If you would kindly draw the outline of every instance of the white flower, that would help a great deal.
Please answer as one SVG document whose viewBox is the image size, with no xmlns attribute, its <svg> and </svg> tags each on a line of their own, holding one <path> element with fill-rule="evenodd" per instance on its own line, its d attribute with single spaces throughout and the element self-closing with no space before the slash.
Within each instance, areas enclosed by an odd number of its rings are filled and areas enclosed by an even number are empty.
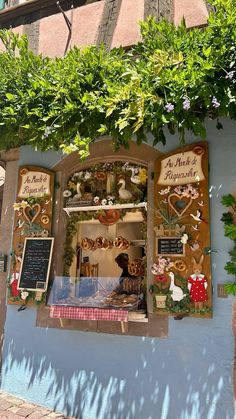
<svg viewBox="0 0 236 419">
<path fill-rule="evenodd" d="M 13 205 L 14 211 L 19 211 L 21 207 L 21 204 L 19 203 L 14 203 Z"/>
<path fill-rule="evenodd" d="M 123 169 L 126 170 L 130 170 L 129 162 L 127 162 L 123 165 Z"/>
<path fill-rule="evenodd" d="M 25 291 L 22 291 L 21 294 L 21 299 L 23 300 L 27 300 L 25 299 L 29 296 L 29 292 Z"/>
<path fill-rule="evenodd" d="M 185 232 L 185 234 L 182 235 L 184 236 L 182 236 L 180 241 L 181 241 L 182 244 L 186 244 L 188 240 L 188 236 Z"/>
<path fill-rule="evenodd" d="M 69 190 L 65 190 L 64 192 L 63 190 L 63 197 L 70 197 L 71 196 L 71 192 Z"/>
<path fill-rule="evenodd" d="M 43 140 L 44 138 L 48 138 L 48 137 L 51 133 L 52 132 L 52 128 L 50 127 L 46 127 L 43 135 L 42 136 Z"/>
<path fill-rule="evenodd" d="M 95 196 L 93 200 L 95 204 L 98 204 L 100 200 L 101 199 L 97 196 Z"/>
<path fill-rule="evenodd" d="M 112 200 L 108 200 L 108 205 L 113 205 L 113 201 Z"/>
<path fill-rule="evenodd" d="M 25 208 L 29 205 L 28 202 L 23 200 L 23 201 L 20 202 L 20 204 L 21 208 Z"/>
<path fill-rule="evenodd" d="M 86 170 L 84 177 L 85 180 L 87 180 L 91 178 L 91 173 L 87 171 Z"/>
<path fill-rule="evenodd" d="M 103 199 L 101 202 L 102 205 L 106 205 L 107 203 L 107 199 Z"/>
</svg>

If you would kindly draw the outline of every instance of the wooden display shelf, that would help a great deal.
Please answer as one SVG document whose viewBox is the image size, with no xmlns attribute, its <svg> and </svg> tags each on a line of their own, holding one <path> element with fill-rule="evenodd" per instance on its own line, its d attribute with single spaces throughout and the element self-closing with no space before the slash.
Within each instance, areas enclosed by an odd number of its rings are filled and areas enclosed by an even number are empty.
<svg viewBox="0 0 236 419">
<path fill-rule="evenodd" d="M 142 202 L 138 204 L 127 203 L 129 204 L 125 204 L 105 205 L 100 205 L 72 207 L 66 207 L 62 209 L 68 214 L 66 215 L 70 216 L 70 213 L 77 212 L 94 211 L 114 209 L 126 209 L 145 208 L 147 211 L 147 202 Z"/>
<path fill-rule="evenodd" d="M 144 247 L 146 245 L 146 241 L 144 240 L 130 240 L 130 245 L 134 247 Z"/>
</svg>

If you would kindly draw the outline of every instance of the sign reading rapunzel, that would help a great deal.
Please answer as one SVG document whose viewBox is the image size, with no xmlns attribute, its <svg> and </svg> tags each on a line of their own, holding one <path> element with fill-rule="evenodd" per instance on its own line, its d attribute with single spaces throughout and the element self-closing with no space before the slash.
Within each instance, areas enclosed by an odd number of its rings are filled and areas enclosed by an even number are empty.
<svg viewBox="0 0 236 419">
<path fill-rule="evenodd" d="M 46 291 L 46 289 L 41 290 L 37 293 L 37 289 L 35 289 L 36 292 L 30 292 L 27 290 L 18 290 L 19 275 L 22 261 L 25 238 L 34 238 L 45 239 L 51 236 L 53 195 L 54 187 L 54 173 L 43 168 L 31 166 L 24 166 L 19 168 L 18 181 L 18 187 L 16 201 L 13 206 L 15 211 L 14 224 L 12 259 L 12 267 L 9 287 L 10 291 L 8 299 L 9 303 L 22 303 L 42 297 L 42 291 Z"/>
<path fill-rule="evenodd" d="M 202 147 L 196 145 L 191 151 L 181 152 L 163 159 L 161 162 L 161 168 L 160 175 L 158 180 L 158 184 L 163 185 L 181 185 L 191 183 L 199 182 L 205 179 L 204 174 L 202 170 L 202 156 L 204 151 Z"/>
<path fill-rule="evenodd" d="M 21 169 L 21 182 L 20 189 L 18 193 L 18 197 L 21 198 L 28 198 L 31 196 L 36 197 L 41 197 L 51 195 L 50 186 L 50 181 L 51 175 L 47 173 L 43 173 L 38 171 L 31 171 L 33 170 L 25 171 L 28 169 L 25 168 Z"/>
<path fill-rule="evenodd" d="M 208 148 L 206 142 L 201 142 L 177 150 L 159 159 L 156 165 L 155 196 L 155 261 L 152 267 L 154 278 L 153 286 L 154 304 L 155 310 L 160 314 L 173 314 L 180 317 L 186 315 L 201 317 L 211 317 L 212 309 L 212 289 L 211 280 L 209 214 L 208 175 Z M 159 299 L 160 295 L 165 296 L 165 301 Z"/>
</svg>

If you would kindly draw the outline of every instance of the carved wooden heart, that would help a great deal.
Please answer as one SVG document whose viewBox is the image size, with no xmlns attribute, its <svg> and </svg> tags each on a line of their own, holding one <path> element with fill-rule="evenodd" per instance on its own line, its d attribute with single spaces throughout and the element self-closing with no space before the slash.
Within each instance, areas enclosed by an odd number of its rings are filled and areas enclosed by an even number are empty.
<svg viewBox="0 0 236 419">
<path fill-rule="evenodd" d="M 179 217 L 181 217 L 187 210 L 191 205 L 193 200 L 191 197 L 184 197 L 176 193 L 173 193 L 168 196 L 168 203 L 169 205 L 174 211 L 177 215 Z M 179 205 L 182 201 L 183 205 Z"/>
<path fill-rule="evenodd" d="M 41 206 L 37 203 L 33 205 L 32 206 L 28 205 L 27 206 L 23 208 L 23 214 L 25 218 L 29 223 L 33 223 L 38 216 L 41 212 Z"/>
</svg>

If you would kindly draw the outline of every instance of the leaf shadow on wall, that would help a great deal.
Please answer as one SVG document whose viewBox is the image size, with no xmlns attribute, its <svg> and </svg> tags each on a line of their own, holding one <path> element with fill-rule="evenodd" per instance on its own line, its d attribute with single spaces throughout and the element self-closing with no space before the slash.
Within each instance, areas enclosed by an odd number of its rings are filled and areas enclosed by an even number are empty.
<svg viewBox="0 0 236 419">
<path fill-rule="evenodd" d="M 227 345 L 221 336 L 215 337 L 213 342 L 209 337 L 209 327 L 214 320 L 184 319 L 180 322 L 171 321 L 170 335 L 169 339 L 160 339 L 122 336 L 38 328 L 34 327 L 35 309 L 28 309 L 16 316 L 16 307 L 9 307 L 5 335 L 2 377 L 2 388 L 10 392 L 80 419 L 188 419 L 214 419 L 233 419 L 232 379 L 231 375 L 232 363 L 227 358 Z"/>
</svg>

